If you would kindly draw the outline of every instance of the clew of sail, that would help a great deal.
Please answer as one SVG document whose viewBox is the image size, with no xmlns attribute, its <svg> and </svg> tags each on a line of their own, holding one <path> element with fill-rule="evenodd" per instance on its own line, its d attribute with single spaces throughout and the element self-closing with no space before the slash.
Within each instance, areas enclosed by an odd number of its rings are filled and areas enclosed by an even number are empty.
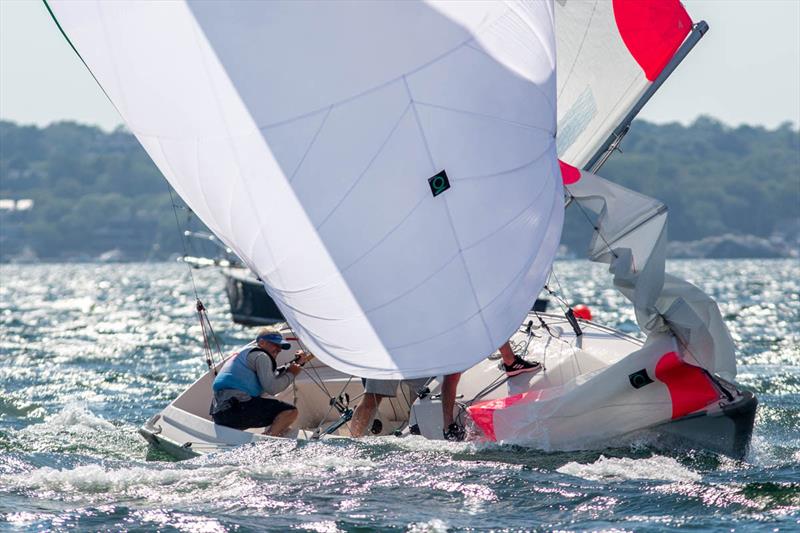
<svg viewBox="0 0 800 533">
<path fill-rule="evenodd" d="M 48 0 L 53 17 L 162 173 L 200 219 L 264 281 L 265 287 L 299 337 L 323 362 L 352 375 L 385 378 L 418 377 L 464 370 L 498 348 L 518 326 L 544 282 L 559 241 L 563 216 L 563 193 L 555 149 L 556 103 L 554 15 L 552 2 L 175 2 Z"/>
<path fill-rule="evenodd" d="M 560 159 L 579 168 L 584 167 L 650 87 L 681 45 L 692 28 L 692 22 L 679 0 L 556 0 L 556 14 L 558 65 L 558 151 Z"/>
</svg>

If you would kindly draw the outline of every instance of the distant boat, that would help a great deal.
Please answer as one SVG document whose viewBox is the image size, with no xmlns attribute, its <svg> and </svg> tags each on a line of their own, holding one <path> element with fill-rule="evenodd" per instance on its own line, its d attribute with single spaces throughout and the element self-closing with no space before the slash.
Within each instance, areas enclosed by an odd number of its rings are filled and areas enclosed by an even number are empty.
<svg viewBox="0 0 800 533">
<path fill-rule="evenodd" d="M 618 146 L 636 114 L 707 29 L 704 21 L 694 25 L 678 0 L 615 0 L 611 2 L 366 2 L 362 3 L 74 2 L 48 2 L 57 23 L 172 186 L 211 231 L 259 277 L 288 324 L 285 332 L 319 358 L 284 396 L 298 405 L 297 439 L 348 434 L 349 400 L 361 392 L 356 376 L 387 379 L 438 376 L 465 370 L 456 415 L 484 439 L 559 450 L 606 446 L 640 430 L 676 436 L 683 442 L 742 457 L 750 440 L 757 400 L 733 385 L 736 369 L 734 346 L 714 302 L 695 287 L 664 272 L 666 208 L 660 203 L 594 175 Z M 532 301 L 546 282 L 560 240 L 564 200 L 581 209 L 594 229 L 589 259 L 609 264 L 617 288 L 632 302 L 645 343 L 576 317 L 570 308 L 563 317 L 528 312 Z M 215 425 L 209 418 L 210 383 L 220 363 L 208 363 L 210 371 L 141 429 L 146 439 L 178 456 L 217 450 L 266 437 Z M 411 404 L 383 403 L 384 430 L 442 438 L 437 379 L 417 398 L 399 395 Z M 510 337 L 517 355 L 541 359 L 544 371 L 508 378 L 488 356 Z"/>
</svg>

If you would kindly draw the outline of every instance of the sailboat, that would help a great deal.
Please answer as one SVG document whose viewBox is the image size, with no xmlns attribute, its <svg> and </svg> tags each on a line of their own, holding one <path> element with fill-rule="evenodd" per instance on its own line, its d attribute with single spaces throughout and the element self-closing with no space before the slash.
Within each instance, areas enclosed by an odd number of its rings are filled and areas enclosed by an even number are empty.
<svg viewBox="0 0 800 533">
<path fill-rule="evenodd" d="M 386 379 L 433 377 L 426 389 L 382 404 L 372 433 L 442 437 L 440 376 L 463 370 L 457 414 L 480 438 L 557 451 L 602 446 L 645 430 L 738 457 L 746 453 L 758 401 L 735 385 L 735 349 L 714 302 L 694 286 L 664 273 L 665 206 L 594 174 L 617 147 L 636 114 L 708 28 L 693 22 L 677 0 L 615 0 L 611 2 L 242 2 L 110 2 L 49 0 L 46 4 L 58 26 L 171 185 L 213 233 L 257 275 L 286 320 L 283 335 L 318 357 L 279 397 L 299 407 L 294 439 L 346 436 L 351 404 L 362 392 L 359 377 Z M 531 303 L 546 282 L 560 238 L 565 201 L 586 211 L 595 229 L 589 259 L 608 263 L 616 286 L 632 301 L 645 342 L 575 316 L 570 308 L 562 315 L 530 312 Z M 208 371 L 140 430 L 150 442 L 181 458 L 266 439 L 261 428 L 242 431 L 215 425 L 208 416 L 212 379 L 222 362 L 209 360 Z M 498 368 L 495 350 L 508 339 L 517 354 L 542 361 L 542 372 L 508 377 Z"/>
</svg>

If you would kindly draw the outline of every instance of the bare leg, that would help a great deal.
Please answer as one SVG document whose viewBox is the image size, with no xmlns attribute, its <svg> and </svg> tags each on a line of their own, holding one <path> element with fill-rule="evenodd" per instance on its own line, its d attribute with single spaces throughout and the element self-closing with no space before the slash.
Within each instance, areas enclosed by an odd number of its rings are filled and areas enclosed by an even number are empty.
<svg viewBox="0 0 800 533">
<path fill-rule="evenodd" d="M 357 438 L 363 437 L 366 431 L 367 424 L 372 420 L 379 405 L 383 397 L 379 395 L 370 393 L 365 393 L 361 401 L 356 409 L 350 425 L 350 429 L 352 437 Z"/>
<path fill-rule="evenodd" d="M 512 350 L 508 341 L 502 345 L 499 350 L 501 354 L 503 362 L 505 365 L 509 366 L 513 364 L 515 359 L 515 356 Z"/>
<path fill-rule="evenodd" d="M 443 428 L 446 430 L 453 422 L 453 413 L 457 388 L 458 383 L 462 373 L 456 373 L 445 376 L 443 380 L 441 397 L 443 413 Z"/>
<path fill-rule="evenodd" d="M 272 436 L 281 436 L 294 422 L 297 418 L 299 413 L 296 407 L 288 410 L 283 411 L 276 416 L 267 433 L 265 434 Z"/>
</svg>

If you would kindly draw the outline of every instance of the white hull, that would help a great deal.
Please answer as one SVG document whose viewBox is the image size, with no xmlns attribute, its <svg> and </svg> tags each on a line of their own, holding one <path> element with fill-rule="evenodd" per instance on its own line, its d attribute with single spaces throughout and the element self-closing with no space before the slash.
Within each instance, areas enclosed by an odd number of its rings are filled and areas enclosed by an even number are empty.
<svg viewBox="0 0 800 533">
<path fill-rule="evenodd" d="M 496 354 L 463 373 L 459 386 L 456 414 L 472 428 L 474 438 L 507 441 L 546 450 L 566 450 L 602 447 L 615 443 L 619 437 L 641 430 L 654 429 L 690 443 L 739 457 L 744 454 L 752 430 L 755 398 L 715 379 L 714 388 L 720 393 L 707 401 L 689 391 L 689 401 L 702 401 L 686 413 L 686 402 L 663 369 L 660 352 L 678 350 L 671 338 L 647 343 L 590 322 L 580 321 L 583 334 L 577 337 L 564 317 L 540 313 L 551 333 L 539 326 L 539 318 L 532 313 L 511 341 L 518 354 L 528 340 L 527 323 L 533 323 L 533 336 L 527 347 L 527 357 L 542 362 L 544 370 L 506 378 Z M 270 438 L 262 435 L 264 427 L 241 431 L 214 424 L 209 415 L 212 375 L 209 371 L 144 426 L 140 432 L 149 442 L 180 458 L 211 452 Z M 347 423 L 328 434 L 323 433 L 340 419 L 340 413 L 330 405 L 330 397 L 350 397 L 353 410 L 363 389 L 360 379 L 337 371 L 315 360 L 278 399 L 295 404 L 301 413 L 289 437 L 301 439 L 313 438 L 322 431 L 324 439 L 330 436 L 350 437 Z M 430 394 L 419 400 L 403 386 L 396 397 L 382 402 L 378 415 L 382 428 L 380 435 L 418 431 L 427 438 L 441 439 L 440 377 L 429 384 Z M 633 387 L 629 376 L 642 368 L 653 380 L 639 389 Z M 295 344 L 281 356 L 288 359 L 299 346 Z M 699 369 L 689 367 L 690 375 L 698 376 Z M 654 377 L 658 371 L 667 384 Z M 653 369 L 654 361 L 660 361 L 659 369 Z M 469 416 L 464 409 L 472 404 Z M 290 330 L 283 333 L 293 340 Z"/>
</svg>

